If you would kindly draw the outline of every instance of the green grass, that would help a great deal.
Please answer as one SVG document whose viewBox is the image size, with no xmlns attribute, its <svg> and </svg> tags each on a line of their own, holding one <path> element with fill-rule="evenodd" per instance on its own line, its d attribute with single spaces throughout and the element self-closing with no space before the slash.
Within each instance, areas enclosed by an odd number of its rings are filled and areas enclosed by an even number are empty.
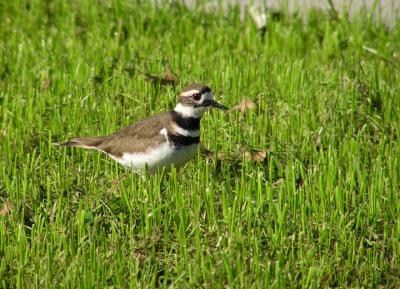
<svg viewBox="0 0 400 289">
<path fill-rule="evenodd" d="M 283 13 L 279 20 L 271 17 L 263 39 L 250 19 L 241 22 L 235 9 L 225 16 L 191 12 L 178 5 L 156 9 L 148 5 L 139 6 L 133 1 L 1 1 L 0 3 L 0 181 L 0 288 L 145 288 L 158 287 L 181 288 L 324 288 L 329 287 L 400 288 L 400 145 L 399 72 L 400 30 L 396 27 L 391 31 L 361 15 L 350 22 L 311 12 L 307 22 Z M 181 85 L 199 80 L 212 87 L 219 101 L 231 107 L 244 99 L 254 100 L 257 108 L 244 112 L 211 112 L 202 121 L 202 141 L 205 147 L 226 157 L 218 161 L 200 156 L 181 170 L 142 178 L 125 170 L 98 152 L 62 148 L 51 145 L 74 136 L 107 134 L 144 117 L 167 109 L 174 104 Z M 166 59 L 182 81 L 179 87 L 158 87 L 146 82 L 137 69 L 161 75 Z M 242 146 L 267 152 L 264 162 L 254 162 L 244 157 Z"/>
</svg>

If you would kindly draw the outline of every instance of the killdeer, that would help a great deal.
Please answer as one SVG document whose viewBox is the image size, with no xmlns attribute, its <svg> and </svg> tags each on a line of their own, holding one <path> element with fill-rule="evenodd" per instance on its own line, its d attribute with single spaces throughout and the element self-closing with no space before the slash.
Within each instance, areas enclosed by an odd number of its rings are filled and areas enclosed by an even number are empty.
<svg viewBox="0 0 400 289">
<path fill-rule="evenodd" d="M 73 138 L 62 145 L 69 147 L 77 147 L 97 150 L 103 152 L 122 165 L 133 169 L 138 173 L 142 172 L 147 166 L 148 173 L 153 173 L 159 169 L 164 168 L 168 170 L 173 165 L 178 168 L 186 164 L 196 153 L 198 145 L 200 141 L 200 120 L 203 114 L 211 108 L 217 108 L 226 110 L 227 108 L 215 101 L 211 89 L 205 85 L 196 83 L 185 87 L 179 96 L 178 102 L 174 109 L 170 111 L 161 113 L 137 122 L 109 136 L 91 137 Z"/>
</svg>

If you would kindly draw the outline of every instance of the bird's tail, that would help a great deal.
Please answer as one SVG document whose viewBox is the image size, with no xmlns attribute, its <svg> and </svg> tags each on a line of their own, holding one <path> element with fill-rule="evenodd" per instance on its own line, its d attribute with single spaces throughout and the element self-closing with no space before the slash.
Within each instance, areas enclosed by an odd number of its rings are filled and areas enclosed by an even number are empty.
<svg viewBox="0 0 400 289">
<path fill-rule="evenodd" d="M 92 149 L 99 149 L 99 147 L 101 144 L 107 137 L 101 136 L 103 137 L 94 137 L 78 138 L 74 138 L 66 142 L 61 144 L 62 146 L 71 147 L 76 147 Z"/>
</svg>

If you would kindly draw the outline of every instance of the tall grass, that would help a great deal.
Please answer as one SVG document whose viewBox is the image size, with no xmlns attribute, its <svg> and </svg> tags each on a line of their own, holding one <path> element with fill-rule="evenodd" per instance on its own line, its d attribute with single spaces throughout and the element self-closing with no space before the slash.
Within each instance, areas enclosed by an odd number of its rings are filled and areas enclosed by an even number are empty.
<svg viewBox="0 0 400 289">
<path fill-rule="evenodd" d="M 397 27 L 390 32 L 361 15 L 351 23 L 310 12 L 307 23 L 293 16 L 270 17 L 264 38 L 249 19 L 240 22 L 237 10 L 213 15 L 188 10 L 177 4 L 156 7 L 134 1 L 16 1 L 0 2 L 0 163 L 0 288 L 142 288 L 161 287 L 184 288 L 202 287 L 209 288 L 315 288 L 334 287 L 399 288 L 400 223 L 399 68 L 400 34 Z M 257 107 L 243 112 L 211 113 L 202 120 L 202 141 L 205 147 L 222 156 L 220 160 L 200 156 L 179 171 L 140 178 L 96 152 L 55 147 L 51 144 L 76 136 L 107 134 L 144 117 L 167 109 L 174 104 L 180 87 L 196 80 L 212 86 L 218 100 L 231 107 L 245 99 L 253 100 Z M 164 61 L 168 61 L 181 80 L 179 87 L 159 87 L 147 82 L 139 70 L 162 75 Z M 242 151 L 251 149 L 263 151 L 267 155 L 262 162 L 251 161 Z"/>
</svg>

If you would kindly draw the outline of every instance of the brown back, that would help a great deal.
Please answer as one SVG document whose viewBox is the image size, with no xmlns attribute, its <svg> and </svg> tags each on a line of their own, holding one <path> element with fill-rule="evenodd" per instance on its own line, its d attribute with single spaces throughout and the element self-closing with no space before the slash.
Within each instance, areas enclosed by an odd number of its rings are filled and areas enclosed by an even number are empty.
<svg viewBox="0 0 400 289">
<path fill-rule="evenodd" d="M 142 120 L 135 123 L 105 138 L 97 147 L 99 149 L 117 157 L 121 157 L 125 153 L 145 152 L 150 147 L 158 146 L 166 140 L 165 136 L 159 133 L 164 128 L 170 131 L 170 124 L 172 117 L 170 112 L 164 112 Z"/>
</svg>

